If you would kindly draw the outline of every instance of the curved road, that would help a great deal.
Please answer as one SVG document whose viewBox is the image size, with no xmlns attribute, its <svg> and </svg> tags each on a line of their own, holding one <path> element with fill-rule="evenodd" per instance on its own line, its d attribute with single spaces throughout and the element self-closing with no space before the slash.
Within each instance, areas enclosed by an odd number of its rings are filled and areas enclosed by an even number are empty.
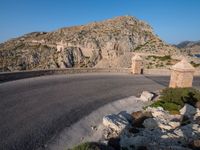
<svg viewBox="0 0 200 150">
<path fill-rule="evenodd" d="M 63 129 L 68 127 L 77 121 L 82 117 L 88 114 L 97 108 L 112 101 L 134 95 L 136 96 L 144 90 L 153 91 L 164 87 L 168 85 L 169 77 L 147 76 L 149 77 L 141 76 L 136 76 L 124 74 L 94 74 L 64 75 L 47 76 L 25 79 L 3 83 L 0 84 L 0 149 L 5 150 L 29 150 L 36 149 L 40 147 L 44 147 L 45 143 L 62 131 Z M 197 88 L 199 88 L 200 79 L 196 78 L 194 83 Z"/>
</svg>

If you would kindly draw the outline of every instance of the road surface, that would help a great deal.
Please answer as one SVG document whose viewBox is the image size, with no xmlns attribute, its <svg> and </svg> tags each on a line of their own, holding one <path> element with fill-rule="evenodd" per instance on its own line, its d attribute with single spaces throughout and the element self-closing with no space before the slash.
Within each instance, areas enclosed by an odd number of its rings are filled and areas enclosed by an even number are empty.
<svg viewBox="0 0 200 150">
<path fill-rule="evenodd" d="M 163 88 L 168 85 L 169 77 L 159 76 L 136 76 L 125 74 L 102 74 L 92 73 L 94 74 L 60 75 L 47 76 L 25 79 L 9 82 L 1 83 L 0 86 L 0 150 L 32 150 L 40 147 L 44 147 L 45 143 L 58 134 L 84 116 L 87 115 L 99 107 L 116 100 L 134 95 L 136 96 L 144 90 L 154 91 Z M 200 78 L 195 78 L 194 84 L 198 89 L 200 86 Z"/>
</svg>

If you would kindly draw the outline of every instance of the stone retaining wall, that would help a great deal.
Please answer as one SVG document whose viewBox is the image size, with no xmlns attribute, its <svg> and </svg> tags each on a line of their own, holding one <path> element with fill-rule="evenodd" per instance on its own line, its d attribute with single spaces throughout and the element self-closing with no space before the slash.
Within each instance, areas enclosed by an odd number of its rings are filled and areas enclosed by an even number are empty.
<svg viewBox="0 0 200 150">
<path fill-rule="evenodd" d="M 152 75 L 157 75 L 170 76 L 171 74 L 171 70 L 169 69 L 144 69 L 143 73 L 149 75 L 147 74 Z M 195 70 L 194 76 L 195 75 L 196 76 L 200 76 L 200 70 Z"/>
<path fill-rule="evenodd" d="M 99 68 L 69 68 L 67 69 L 60 69 L 44 70 L 26 71 L 12 72 L 8 72 L 0 73 L 0 83 L 3 82 L 15 80 L 19 79 L 35 77 L 39 76 L 50 75 L 65 74 L 69 74 L 86 73 L 131 73 L 132 69 L 130 68 L 117 68 L 113 69 Z M 169 76 L 170 74 L 170 70 L 168 69 L 144 69 L 144 74 L 151 75 L 164 75 Z M 200 71 L 196 71 L 195 74 L 196 75 L 200 75 Z"/>
<path fill-rule="evenodd" d="M 19 79 L 35 77 L 39 76 L 50 75 L 65 74 L 69 74 L 86 73 L 110 73 L 131 73 L 131 69 L 129 68 L 119 68 L 113 69 L 95 68 L 70 68 L 66 69 L 61 69 L 43 70 L 25 71 L 12 72 L 8 72 L 0 73 L 0 83 L 3 82 L 15 80 Z"/>
</svg>

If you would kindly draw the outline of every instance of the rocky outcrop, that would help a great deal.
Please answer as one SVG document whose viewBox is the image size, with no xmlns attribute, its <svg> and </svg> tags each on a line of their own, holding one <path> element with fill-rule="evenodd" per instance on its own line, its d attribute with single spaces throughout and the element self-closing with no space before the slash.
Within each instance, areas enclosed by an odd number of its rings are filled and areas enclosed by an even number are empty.
<svg viewBox="0 0 200 150">
<path fill-rule="evenodd" d="M 188 104 L 187 104 L 180 110 L 180 114 L 173 115 L 166 111 L 161 107 L 153 108 L 155 107 L 149 107 L 145 110 L 132 113 L 132 123 L 127 121 L 126 122 L 126 129 L 125 127 L 118 132 L 119 130 L 112 128 L 112 130 L 108 130 L 112 127 L 108 126 L 107 125 L 105 130 L 109 131 L 109 136 L 104 140 L 108 140 L 108 146 L 111 139 L 117 139 L 118 143 L 114 145 L 119 149 L 126 149 L 130 150 L 135 149 L 145 149 L 152 150 L 163 149 L 182 150 L 199 149 L 200 147 L 199 141 L 200 133 L 200 126 L 198 122 L 200 115 L 200 110 Z M 185 122 L 185 116 L 189 121 Z M 192 114 L 188 114 L 192 110 Z M 140 125 L 137 124 L 140 123 Z"/>
<path fill-rule="evenodd" d="M 125 16 L 93 23 L 83 26 L 78 26 L 63 28 L 53 32 L 34 32 L 15 39 L 10 40 L 4 43 L 0 44 L 0 71 L 28 70 L 39 69 L 67 68 L 74 67 L 101 67 L 105 68 L 112 67 L 130 67 L 130 62 L 129 60 L 132 55 L 132 52 L 147 52 L 159 54 L 172 54 L 177 52 L 177 49 L 165 43 L 154 34 L 152 28 L 148 24 L 133 17 Z"/>
</svg>

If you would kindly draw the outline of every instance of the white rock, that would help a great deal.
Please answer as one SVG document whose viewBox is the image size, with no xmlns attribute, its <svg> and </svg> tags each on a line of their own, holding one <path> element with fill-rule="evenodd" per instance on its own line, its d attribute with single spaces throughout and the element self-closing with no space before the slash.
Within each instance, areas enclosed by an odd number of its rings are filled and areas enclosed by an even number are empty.
<svg viewBox="0 0 200 150">
<path fill-rule="evenodd" d="M 173 129 L 172 126 L 160 123 L 158 123 L 158 127 L 165 130 L 169 130 Z"/>
<path fill-rule="evenodd" d="M 147 101 L 151 101 L 153 98 L 154 96 L 155 95 L 147 91 L 143 91 L 140 97 L 141 100 L 146 102 Z"/>
<path fill-rule="evenodd" d="M 198 109 L 197 108 L 196 114 L 195 114 L 193 119 L 196 120 L 200 117 L 200 110 Z"/>
<path fill-rule="evenodd" d="M 165 110 L 161 107 L 153 108 L 155 107 L 149 107 L 148 106 L 147 111 L 151 112 L 152 116 L 155 118 L 157 119 L 155 120 L 159 120 L 159 122 L 166 124 L 171 120 L 171 118 L 168 112 L 167 111 L 163 111 Z"/>
<path fill-rule="evenodd" d="M 120 132 L 126 128 L 128 125 L 129 127 L 129 122 L 125 119 L 124 119 L 117 115 L 113 114 L 109 114 L 109 115 L 103 117 L 103 125 L 114 130 L 118 132 Z"/>
<path fill-rule="evenodd" d="M 146 111 L 151 112 L 159 111 L 163 112 L 165 110 L 161 107 L 147 107 Z"/>
<path fill-rule="evenodd" d="M 172 128 L 173 129 L 174 129 L 180 126 L 182 124 L 180 122 L 176 122 L 172 121 L 168 123 Z"/>
<path fill-rule="evenodd" d="M 185 104 L 183 108 L 180 110 L 180 114 L 183 115 L 184 115 L 190 118 L 194 115 L 195 115 L 197 111 L 196 108 L 188 104 Z"/>
<path fill-rule="evenodd" d="M 149 129 L 153 129 L 158 127 L 158 125 L 157 121 L 153 118 L 147 118 L 149 119 L 145 119 L 143 123 L 144 127 Z"/>
</svg>

